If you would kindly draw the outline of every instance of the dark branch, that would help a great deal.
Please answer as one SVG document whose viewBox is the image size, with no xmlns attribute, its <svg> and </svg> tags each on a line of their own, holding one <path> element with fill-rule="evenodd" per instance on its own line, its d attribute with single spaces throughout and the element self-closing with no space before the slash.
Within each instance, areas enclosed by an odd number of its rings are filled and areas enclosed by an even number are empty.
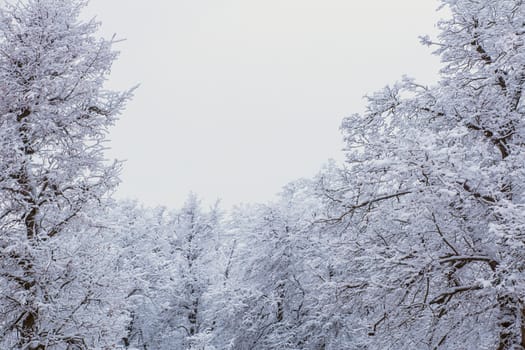
<svg viewBox="0 0 525 350">
<path fill-rule="evenodd" d="M 341 221 L 348 215 L 352 213 L 357 209 L 368 206 L 375 203 L 386 200 L 394 198 L 398 198 L 398 197 L 412 193 L 411 191 L 401 191 L 403 192 L 399 192 L 392 194 L 383 196 L 371 199 L 356 205 L 352 206 L 344 213 L 339 217 L 334 220 L 337 221 Z"/>
<path fill-rule="evenodd" d="M 429 304 L 441 304 L 451 299 L 455 295 L 470 291 L 483 289 L 482 288 L 482 287 L 478 285 L 473 285 L 475 286 L 466 286 L 453 288 L 440 294 L 432 300 L 431 300 Z"/>
</svg>

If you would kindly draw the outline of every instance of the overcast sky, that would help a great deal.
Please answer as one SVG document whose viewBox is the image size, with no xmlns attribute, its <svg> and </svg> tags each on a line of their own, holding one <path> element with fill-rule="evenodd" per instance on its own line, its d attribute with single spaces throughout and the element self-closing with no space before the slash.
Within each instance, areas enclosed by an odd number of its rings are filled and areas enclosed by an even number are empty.
<svg viewBox="0 0 525 350">
<path fill-rule="evenodd" d="M 314 175 L 329 158 L 343 160 L 341 136 L 338 128 L 343 117 L 365 109 L 363 96 L 399 79 L 404 73 L 424 83 L 433 83 L 440 63 L 430 49 L 419 44 L 418 35 L 437 34 L 435 23 L 442 14 L 435 11 L 439 4 L 436 0 L 221 0 L 91 0 L 86 16 L 96 15 L 103 23 L 101 34 L 107 37 L 114 33 L 128 40 L 116 46 L 122 53 L 115 65 L 107 87 L 121 89 L 141 83 L 135 96 L 112 131 L 109 156 L 126 160 L 117 197 L 136 198 L 148 205 L 180 206 L 189 191 L 194 191 L 208 203 L 220 197 L 226 207 L 239 202 L 261 202 L 269 200 L 290 180 Z"/>
</svg>

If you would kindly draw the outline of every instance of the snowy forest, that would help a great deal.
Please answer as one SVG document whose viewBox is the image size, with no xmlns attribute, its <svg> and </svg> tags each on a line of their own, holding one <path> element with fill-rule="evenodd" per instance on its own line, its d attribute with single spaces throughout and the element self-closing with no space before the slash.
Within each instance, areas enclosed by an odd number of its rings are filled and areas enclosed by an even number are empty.
<svg viewBox="0 0 525 350">
<path fill-rule="evenodd" d="M 198 196 L 190 193 L 182 209 L 148 208 L 139 202 L 112 199 L 123 163 L 108 161 L 104 155 L 109 129 L 122 114 L 134 91 L 107 91 L 104 86 L 117 55 L 113 40 L 99 38 L 97 20 L 80 20 L 85 0 L 26 0 L 1 6 L 0 18 L 0 349 L 49 350 L 75 349 L 210 350 L 302 349 L 311 350 L 374 349 L 525 349 L 525 101 L 525 3 L 521 0 L 440 0 L 449 15 L 437 24 L 441 33 L 435 38 L 421 37 L 422 44 L 430 46 L 443 63 L 438 82 L 429 87 L 407 77 L 368 95 L 366 113 L 350 115 L 341 121 L 345 163 L 327 162 L 315 177 L 300 179 L 284 186 L 278 200 L 263 204 L 240 205 L 227 212 L 218 205 L 205 209 Z"/>
</svg>

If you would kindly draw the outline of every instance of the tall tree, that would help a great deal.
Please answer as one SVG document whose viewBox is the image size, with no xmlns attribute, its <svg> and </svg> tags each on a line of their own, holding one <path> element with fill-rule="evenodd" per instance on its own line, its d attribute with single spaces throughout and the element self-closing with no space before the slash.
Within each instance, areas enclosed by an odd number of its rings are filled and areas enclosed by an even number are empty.
<svg viewBox="0 0 525 350">
<path fill-rule="evenodd" d="M 131 315 L 123 341 L 126 348 L 161 349 L 200 349 L 202 344 L 207 344 L 207 335 L 214 326 L 213 316 L 207 313 L 210 301 L 207 297 L 210 287 L 222 279 L 223 260 L 221 246 L 221 213 L 217 206 L 207 211 L 203 210 L 197 197 L 192 194 L 181 209 L 174 211 L 169 211 L 162 207 L 153 209 L 139 208 L 133 203 L 119 203 L 110 210 L 109 216 L 114 218 L 112 226 L 120 245 L 118 266 L 130 277 L 127 282 L 122 278 L 120 282 L 128 285 L 126 303 Z"/>
<path fill-rule="evenodd" d="M 77 313 L 98 301 L 88 289 L 66 296 L 69 286 L 74 279 L 63 254 L 74 256 L 75 252 L 65 247 L 69 236 L 78 231 L 79 223 L 85 216 L 86 207 L 99 200 L 117 184 L 118 164 L 107 164 L 103 157 L 104 143 L 108 126 L 112 125 L 131 92 L 119 93 L 103 90 L 103 84 L 117 54 L 111 48 L 113 42 L 94 37 L 98 24 L 94 21 L 82 22 L 78 20 L 79 12 L 86 3 L 81 0 L 30 0 L 7 6 L 0 11 L 0 229 L 0 318 L 0 347 L 7 349 L 14 348 L 35 349 L 95 346 L 92 339 L 104 339 L 103 332 L 88 340 L 89 328 L 95 325 L 79 321 L 73 325 Z M 76 305 L 67 308 L 58 304 L 62 296 Z"/>
<path fill-rule="evenodd" d="M 524 32 L 525 4 L 518 0 L 442 0 L 451 11 L 451 17 L 439 23 L 441 33 L 436 42 L 424 37 L 424 43 L 435 46 L 444 63 L 439 84 L 430 88 L 407 79 L 370 96 L 367 113 L 346 118 L 342 127 L 347 145 L 348 175 L 345 186 L 325 188 L 325 193 L 332 198 L 334 210 L 327 219 L 350 232 L 357 266 L 366 266 L 366 298 L 360 299 L 369 325 L 370 342 L 373 348 L 495 348 L 501 350 L 525 348 L 524 213 L 524 111 L 522 99 L 524 82 Z"/>
<path fill-rule="evenodd" d="M 170 307 L 165 316 L 173 338 L 171 342 L 172 346 L 177 348 L 198 349 L 207 330 L 214 327 L 205 316 L 206 304 L 205 295 L 211 286 L 221 279 L 220 270 L 223 262 L 219 259 L 220 237 L 220 223 L 221 215 L 217 206 L 208 211 L 203 211 L 200 202 L 194 194 L 190 194 L 185 204 L 173 217 L 170 224 L 173 234 L 175 253 L 172 257 L 176 273 L 173 277 L 176 282 L 175 294 L 170 296 Z"/>
</svg>

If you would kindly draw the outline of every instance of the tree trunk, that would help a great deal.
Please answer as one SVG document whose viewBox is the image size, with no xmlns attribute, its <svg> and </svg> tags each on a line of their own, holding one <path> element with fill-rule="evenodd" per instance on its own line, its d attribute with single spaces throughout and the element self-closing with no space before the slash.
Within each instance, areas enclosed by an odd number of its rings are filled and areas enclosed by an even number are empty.
<svg viewBox="0 0 525 350">
<path fill-rule="evenodd" d="M 280 282 L 277 286 L 277 307 L 276 318 L 279 322 L 283 321 L 284 317 L 284 309 L 285 289 L 284 282 Z"/>
<path fill-rule="evenodd" d="M 29 162 L 34 151 L 29 135 L 29 129 L 26 123 L 26 119 L 32 114 L 29 108 L 25 108 L 17 117 L 17 120 L 20 124 L 18 130 L 22 145 L 21 149 L 25 157 L 25 161 L 15 177 L 24 200 L 27 207 L 27 211 L 24 216 L 24 224 L 26 237 L 29 246 L 34 246 L 38 238 L 38 226 L 37 219 L 39 210 L 36 199 L 34 197 L 34 189 L 26 162 Z M 39 310 L 35 303 L 34 297 L 35 297 L 34 289 L 36 284 L 33 264 L 31 254 L 26 254 L 20 261 L 19 266 L 23 269 L 24 282 L 22 285 L 23 289 L 28 292 L 30 296 L 27 300 L 25 308 L 19 322 L 19 331 L 20 339 L 19 343 L 21 347 L 33 350 L 39 350 L 45 347 L 39 342 L 33 342 L 38 335 L 38 328 Z"/>
<path fill-rule="evenodd" d="M 499 342 L 497 350 L 525 350 L 525 309 L 514 295 L 505 294 L 498 297 L 498 302 L 500 314 L 498 322 L 499 330 Z"/>
<path fill-rule="evenodd" d="M 189 336 L 193 336 L 198 333 L 198 325 L 197 323 L 198 319 L 198 315 L 199 299 L 195 298 L 192 303 L 190 311 L 188 315 L 189 329 Z"/>
</svg>

